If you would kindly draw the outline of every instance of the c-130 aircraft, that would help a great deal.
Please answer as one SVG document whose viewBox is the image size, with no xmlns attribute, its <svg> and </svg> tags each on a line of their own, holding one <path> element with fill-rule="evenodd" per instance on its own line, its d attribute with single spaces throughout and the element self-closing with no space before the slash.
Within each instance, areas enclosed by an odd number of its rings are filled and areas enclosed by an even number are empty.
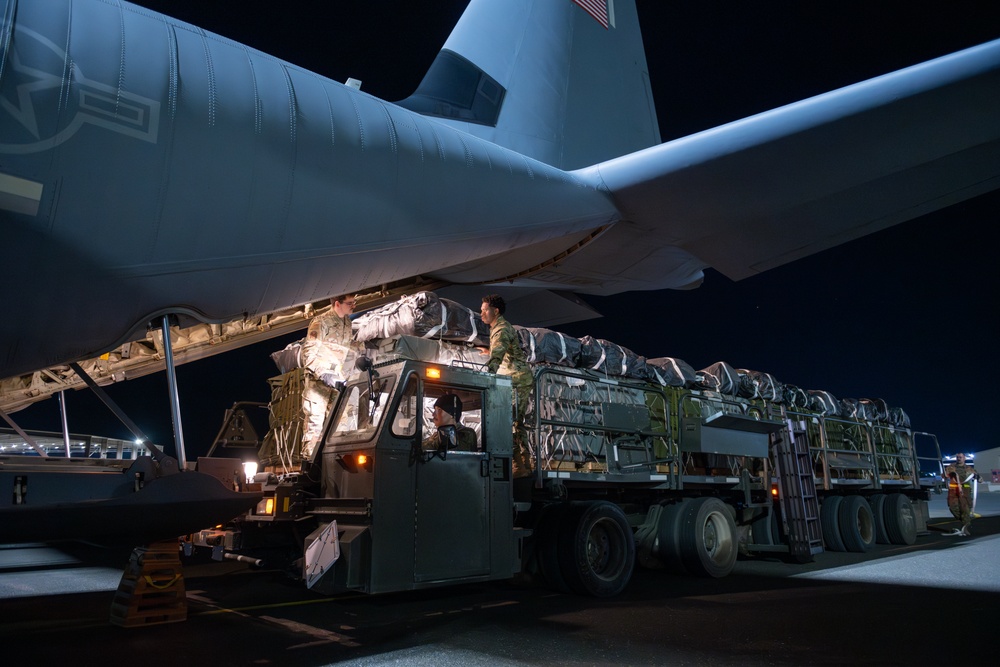
<svg viewBox="0 0 1000 667">
<path fill-rule="evenodd" d="M 0 320 L 0 379 L 95 356 L 143 334 L 148 322 L 169 314 L 184 322 L 245 320 L 341 294 L 420 285 L 503 285 L 518 288 L 517 314 L 527 315 L 536 296 L 568 291 L 586 294 L 696 287 L 709 266 L 736 280 L 998 187 L 1000 42 L 994 42 L 661 145 L 636 10 L 631 0 L 473 0 L 414 94 L 395 105 L 140 6 L 109 0 L 0 0 L 0 254 L 10 279 L 0 283 L 0 298 L 10 316 Z M 5 508 L 6 538 L 116 537 L 126 525 L 129 539 L 175 535 L 229 517 L 249 501 L 219 491 L 197 473 L 172 474 L 174 462 L 160 454 L 125 500 L 111 500 L 104 512 L 80 504 L 77 490 L 48 498 L 36 476 L 29 486 L 31 504 Z M 543 325 L 553 302 L 539 299 L 531 322 Z M 150 521 L 148 509 L 166 504 L 173 509 Z"/>
<path fill-rule="evenodd" d="M 187 320 L 224 321 L 421 277 L 445 284 L 495 284 L 593 294 L 697 286 L 709 266 L 736 280 L 995 188 L 1000 182 L 1000 41 L 990 43 L 681 139 L 660 144 L 636 9 L 632 1 L 472 0 L 413 96 L 393 104 L 136 5 L 98 0 L 1 0 L 0 54 L 0 255 L 11 279 L 0 288 L 7 311 L 19 314 L 0 323 L 0 378 L 97 355 L 143 332 L 149 321 L 170 312 Z M 37 271 L 41 266 L 63 265 L 65 271 Z"/>
</svg>

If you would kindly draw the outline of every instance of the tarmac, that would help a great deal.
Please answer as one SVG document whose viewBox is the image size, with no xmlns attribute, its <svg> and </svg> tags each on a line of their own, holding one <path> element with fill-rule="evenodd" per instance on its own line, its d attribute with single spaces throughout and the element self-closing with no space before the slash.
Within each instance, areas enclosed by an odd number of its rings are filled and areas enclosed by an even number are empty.
<svg viewBox="0 0 1000 667">
<path fill-rule="evenodd" d="M 931 495 L 928 527 L 955 542 L 954 548 L 940 551 L 914 553 L 815 572 L 795 576 L 803 578 L 833 581 L 864 581 L 872 583 L 927 586 L 937 588 L 1000 591 L 1000 535 L 977 535 L 977 518 L 972 521 L 972 538 L 946 535 L 959 525 L 947 508 L 946 493 Z M 978 495 L 976 511 L 980 518 L 1000 516 L 1000 493 L 986 493 Z"/>
<path fill-rule="evenodd" d="M 104 666 L 241 665 L 455 665 L 732 665 L 993 665 L 996 612 L 1000 605 L 1000 492 L 980 495 L 972 538 L 946 536 L 957 524 L 948 512 L 944 495 L 931 495 L 929 530 L 912 545 L 880 545 L 867 554 L 822 552 L 812 563 L 794 564 L 777 558 L 741 559 L 730 577 L 711 580 L 637 569 L 629 588 L 617 598 L 597 599 L 553 593 L 539 586 L 512 582 L 476 584 L 380 596 L 317 596 L 279 573 L 254 570 L 236 562 L 185 564 L 187 616 L 185 621 L 130 629 L 111 625 L 108 612 L 128 552 L 28 545 L 0 547 L 0 644 L 8 664 L 62 664 L 97 661 Z M 960 631 L 964 653 L 956 655 L 949 635 Z M 962 621 L 957 629 L 949 609 L 957 609 Z"/>
</svg>

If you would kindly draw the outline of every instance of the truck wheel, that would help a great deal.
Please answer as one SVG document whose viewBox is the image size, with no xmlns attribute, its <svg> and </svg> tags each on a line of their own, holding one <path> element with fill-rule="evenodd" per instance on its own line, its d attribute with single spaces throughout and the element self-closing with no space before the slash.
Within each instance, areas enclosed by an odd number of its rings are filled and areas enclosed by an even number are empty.
<svg viewBox="0 0 1000 667">
<path fill-rule="evenodd" d="M 900 493 L 892 493 L 887 496 L 884 507 L 887 533 L 891 543 L 899 545 L 913 545 L 916 540 L 916 519 L 912 505 L 907 497 Z"/>
<path fill-rule="evenodd" d="M 885 503 L 888 495 L 881 493 L 873 494 L 869 499 L 869 503 L 871 507 L 875 523 L 876 535 L 876 544 L 891 544 L 886 528 L 885 511 Z"/>
<path fill-rule="evenodd" d="M 678 574 L 687 574 L 687 570 L 682 562 L 680 547 L 682 521 L 690 503 L 689 499 L 683 499 L 677 502 L 664 505 L 659 518 L 656 540 L 654 544 L 653 553 L 663 564 L 668 571 Z"/>
<path fill-rule="evenodd" d="M 728 575 L 735 565 L 738 552 L 735 523 L 730 512 L 722 501 L 716 498 L 706 497 L 692 500 L 682 522 L 680 543 L 682 559 L 686 567 L 694 574 L 718 578 Z"/>
<path fill-rule="evenodd" d="M 839 509 L 843 499 L 841 496 L 829 496 L 823 500 L 820 510 L 822 533 L 825 549 L 829 551 L 841 552 L 845 550 L 845 546 L 841 534 L 839 522 Z"/>
<path fill-rule="evenodd" d="M 646 519 L 643 524 L 636 528 L 634 535 L 634 539 L 637 555 L 637 565 L 649 569 L 662 569 L 665 564 L 653 553 L 658 545 L 658 532 L 659 518 L 664 505 L 654 504 L 648 508 Z"/>
<path fill-rule="evenodd" d="M 611 503 L 601 501 L 578 506 L 563 522 L 563 536 L 559 551 L 563 575 L 572 590 L 578 593 L 601 597 L 609 597 L 621 593 L 629 582 L 635 565 L 635 546 L 633 533 L 626 517 L 619 507 Z"/>
<path fill-rule="evenodd" d="M 876 537 L 875 528 L 875 522 L 871 508 L 865 498 L 859 495 L 851 495 L 844 498 L 840 506 L 838 516 L 842 540 L 847 551 L 851 552 L 862 553 L 869 551 L 874 547 Z"/>
<path fill-rule="evenodd" d="M 569 593 L 570 589 L 562 574 L 559 557 L 560 525 L 571 508 L 567 503 L 560 503 L 551 505 L 543 509 L 534 527 L 535 541 L 535 553 L 540 574 L 548 586 L 553 590 L 564 593 Z"/>
<path fill-rule="evenodd" d="M 752 524 L 752 529 L 753 543 L 760 545 L 776 545 L 780 543 L 778 527 L 778 508 L 772 504 L 767 513 L 754 520 Z"/>
</svg>

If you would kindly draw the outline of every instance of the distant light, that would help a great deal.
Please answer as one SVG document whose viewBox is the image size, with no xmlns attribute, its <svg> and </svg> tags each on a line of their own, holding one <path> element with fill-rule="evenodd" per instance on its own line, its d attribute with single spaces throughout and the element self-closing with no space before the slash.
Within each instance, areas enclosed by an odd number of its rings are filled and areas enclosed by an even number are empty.
<svg viewBox="0 0 1000 667">
<path fill-rule="evenodd" d="M 248 461 L 243 463 L 244 474 L 247 483 L 251 483 L 255 477 L 257 473 L 258 467 L 258 463 L 253 461 Z"/>
<path fill-rule="evenodd" d="M 143 440 L 141 439 L 137 439 L 133 442 L 136 446 L 140 446 L 143 444 Z"/>
</svg>

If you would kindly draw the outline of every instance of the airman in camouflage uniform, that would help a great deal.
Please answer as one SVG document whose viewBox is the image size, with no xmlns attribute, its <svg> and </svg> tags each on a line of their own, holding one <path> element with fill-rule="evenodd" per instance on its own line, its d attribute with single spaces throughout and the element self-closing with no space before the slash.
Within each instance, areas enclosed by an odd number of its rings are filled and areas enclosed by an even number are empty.
<svg viewBox="0 0 1000 667">
<path fill-rule="evenodd" d="M 302 441 L 302 458 L 310 458 L 322 435 L 322 429 L 329 411 L 338 396 L 337 385 L 346 379 L 345 366 L 353 343 L 352 328 L 350 315 L 356 304 L 355 296 L 340 296 L 331 299 L 331 309 L 323 315 L 313 318 L 308 328 L 306 338 L 302 346 L 302 364 L 309 372 L 303 391 L 303 410 L 305 414 Z"/>
<path fill-rule="evenodd" d="M 973 481 L 979 482 L 981 478 L 972 466 L 965 465 L 965 453 L 957 453 L 955 464 L 947 466 L 945 470 L 945 478 L 948 482 L 949 491 L 947 500 L 949 508 L 955 518 L 961 522 L 961 529 L 957 529 L 949 535 L 962 536 L 971 536 L 970 528 L 974 498 L 973 493 Z"/>
<path fill-rule="evenodd" d="M 524 429 L 524 421 L 533 380 L 533 376 L 513 327 L 503 316 L 505 309 L 505 303 L 501 296 L 493 294 L 483 297 L 480 314 L 483 322 L 490 326 L 490 355 L 487 365 L 488 371 L 510 376 L 514 395 L 514 422 L 512 464 L 514 476 L 518 477 L 530 474 L 532 468 L 530 454 Z"/>
</svg>

